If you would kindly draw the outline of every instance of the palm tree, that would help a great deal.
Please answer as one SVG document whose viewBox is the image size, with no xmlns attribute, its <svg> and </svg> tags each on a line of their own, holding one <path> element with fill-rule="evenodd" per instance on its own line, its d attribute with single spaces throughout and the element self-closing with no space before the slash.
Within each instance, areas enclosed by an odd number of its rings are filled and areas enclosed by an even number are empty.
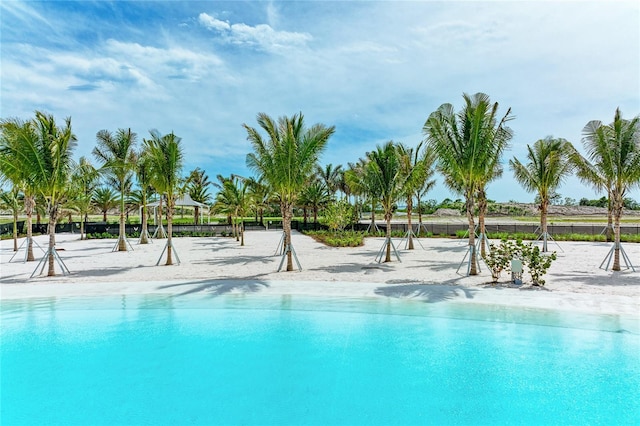
<svg viewBox="0 0 640 426">
<path fill-rule="evenodd" d="M 0 151 L 3 173 L 10 178 L 15 177 L 17 182 L 28 182 L 28 186 L 45 199 L 47 205 L 49 244 L 47 253 L 48 267 L 47 276 L 55 276 L 55 228 L 59 213 L 60 206 L 68 194 L 71 171 L 73 166 L 72 153 L 76 143 L 76 138 L 71 129 L 71 118 L 66 118 L 63 128 L 57 125 L 53 116 L 36 110 L 35 118 L 27 122 L 14 121 L 15 126 L 4 139 Z M 12 160 L 16 162 L 10 165 L 6 162 Z M 15 171 L 22 168 L 22 172 Z"/>
<path fill-rule="evenodd" d="M 492 164 L 501 151 L 498 147 L 503 146 L 512 138 L 512 132 L 505 124 L 511 119 L 510 108 L 500 120 L 497 115 L 498 103 L 491 103 L 487 94 L 478 93 L 472 96 L 463 94 L 465 105 L 461 111 L 456 114 L 452 104 L 443 104 L 429 116 L 423 128 L 427 143 L 436 153 L 438 170 L 445 176 L 445 184 L 453 191 L 464 194 L 469 228 L 469 275 L 478 275 L 477 256 L 475 250 L 475 230 L 474 211 L 476 196 L 487 180 L 487 165 Z"/>
<path fill-rule="evenodd" d="M 187 179 L 187 190 L 191 199 L 199 203 L 208 204 L 211 202 L 212 198 L 209 192 L 209 188 L 212 184 L 204 170 L 197 168 L 190 172 L 189 176 Z M 194 206 L 194 223 L 198 225 L 200 216 L 199 206 Z"/>
<path fill-rule="evenodd" d="M 587 159 L 574 150 L 571 156 L 577 170 L 577 174 L 580 179 L 591 184 L 597 189 L 606 189 L 609 197 L 614 226 L 614 261 L 612 269 L 616 271 L 620 271 L 620 220 L 622 216 L 626 192 L 640 184 L 640 115 L 628 120 L 623 119 L 619 107 L 615 113 L 613 122 L 609 125 L 604 125 L 601 121 L 595 120 L 591 121 L 582 129 L 582 141 L 587 153 Z"/>
<path fill-rule="evenodd" d="M 153 187 L 152 189 L 149 155 L 143 148 L 137 153 L 138 161 L 135 170 L 136 178 L 139 190 L 133 192 L 135 203 L 139 206 L 141 215 L 141 230 L 139 244 L 149 244 L 148 219 L 147 203 L 152 193 Z"/>
<path fill-rule="evenodd" d="M 332 197 L 325 183 L 316 179 L 302 190 L 300 197 L 300 201 L 303 206 L 312 208 L 314 223 L 318 224 L 318 212 L 321 207 L 325 206 L 332 201 Z"/>
<path fill-rule="evenodd" d="M 269 186 L 264 184 L 264 178 L 256 179 L 252 177 L 248 179 L 248 190 L 250 206 L 254 209 L 257 222 L 261 225 L 263 224 L 264 209 L 268 207 L 272 196 Z"/>
<path fill-rule="evenodd" d="M 249 185 L 248 180 L 240 176 L 233 175 L 229 178 L 223 180 L 221 189 L 217 194 L 214 206 L 215 211 L 227 214 L 231 217 L 232 226 L 236 241 L 240 241 L 242 246 L 244 246 L 244 215 L 249 204 L 249 198 L 248 189 Z"/>
<path fill-rule="evenodd" d="M 330 163 L 324 166 L 324 168 L 319 165 L 316 165 L 316 170 L 315 174 L 324 184 L 329 192 L 329 194 L 333 196 L 340 188 L 341 179 L 342 175 L 342 167 L 343 166 L 339 165 L 335 167 Z"/>
<path fill-rule="evenodd" d="M 172 252 L 173 248 L 172 239 L 172 228 L 173 212 L 179 185 L 181 181 L 180 176 L 183 164 L 183 152 L 180 144 L 181 138 L 172 133 L 162 135 L 156 130 L 150 130 L 151 138 L 144 140 L 145 150 L 147 151 L 149 160 L 150 181 L 158 193 L 165 195 L 167 204 L 167 242 L 166 246 L 167 256 L 166 265 L 173 265 Z"/>
<path fill-rule="evenodd" d="M 543 237 L 543 252 L 547 252 L 547 213 L 550 202 L 550 197 L 561 184 L 564 178 L 572 172 L 573 167 L 569 160 L 571 150 L 569 142 L 560 138 L 556 139 L 549 137 L 536 141 L 533 146 L 527 145 L 528 152 L 527 157 L 529 163 L 523 164 L 515 157 L 509 161 L 510 167 L 513 171 L 515 179 L 529 192 L 536 191 L 540 200 L 538 208 L 540 212 L 540 227 Z"/>
<path fill-rule="evenodd" d="M 405 199 L 407 207 L 408 229 L 408 240 L 407 249 L 414 250 L 412 222 L 413 201 L 417 191 L 425 186 L 427 179 L 428 170 L 427 165 L 424 161 L 424 155 L 422 152 L 422 142 L 415 148 L 410 148 L 402 144 L 397 144 L 397 151 L 398 159 L 400 163 L 403 186 L 401 188 L 402 195 Z"/>
<path fill-rule="evenodd" d="M 365 203 L 369 202 L 371 206 L 371 212 L 369 229 L 374 232 L 377 228 L 375 221 L 375 213 L 378 202 L 377 195 L 372 175 L 367 166 L 370 160 L 367 158 L 360 158 L 357 163 L 349 163 L 349 167 L 344 174 L 344 184 L 350 188 L 351 193 L 359 197 L 363 197 Z"/>
<path fill-rule="evenodd" d="M 9 191 L 0 191 L 0 204 L 3 209 L 11 210 L 13 219 L 13 231 L 12 235 L 13 241 L 13 251 L 18 251 L 18 229 L 17 225 L 18 217 L 24 197 L 17 186 L 15 186 Z"/>
<path fill-rule="evenodd" d="M 402 168 L 397 148 L 393 141 L 389 141 L 382 146 L 377 146 L 376 150 L 371 152 L 367 155 L 370 161 L 367 164 L 367 169 L 373 183 L 373 187 L 378 196 L 384 211 L 384 216 L 386 223 L 386 254 L 384 262 L 391 262 L 391 221 L 393 214 L 394 204 L 400 199 L 403 194 L 402 188 L 405 184 L 406 178 L 402 173 Z"/>
<path fill-rule="evenodd" d="M 107 215 L 108 211 L 118 206 L 118 202 L 117 195 L 111 188 L 105 187 L 98 187 L 93 191 L 92 202 L 96 207 L 103 215 L 103 222 L 107 223 Z"/>
<path fill-rule="evenodd" d="M 422 209 L 421 205 L 422 201 L 422 197 L 435 187 L 436 181 L 433 177 L 435 173 L 435 169 L 434 167 L 436 160 L 435 152 L 430 146 L 425 146 L 419 159 L 419 161 L 424 165 L 425 175 L 421 185 L 415 189 L 415 195 L 418 207 L 418 218 L 419 224 L 418 229 L 422 230 Z"/>
<path fill-rule="evenodd" d="M 0 142 L 0 176 L 9 181 L 24 194 L 24 211 L 26 215 L 26 261 L 34 261 L 32 232 L 33 226 L 33 214 L 36 210 L 36 201 L 38 196 L 36 174 L 32 168 L 38 164 L 30 161 L 33 152 L 28 151 L 34 147 L 36 137 L 34 133 L 32 122 L 15 118 L 3 120 L 0 124 L 1 133 Z"/>
<path fill-rule="evenodd" d="M 131 180 L 136 164 L 136 156 L 135 147 L 137 140 L 137 135 L 129 129 L 118 129 L 115 134 L 112 133 L 107 130 L 101 130 L 96 134 L 97 144 L 93 151 L 94 156 L 102 165 L 103 170 L 110 181 L 120 194 L 120 210 L 118 243 L 117 247 L 118 251 L 127 251 L 126 235 L 125 230 L 125 197 L 127 190 L 127 186 L 131 186 Z"/>
<path fill-rule="evenodd" d="M 293 262 L 291 248 L 291 222 L 293 215 L 293 207 L 299 194 L 311 175 L 320 155 L 326 146 L 328 140 L 335 130 L 335 126 L 327 127 L 321 124 L 316 124 L 307 130 L 302 113 L 296 114 L 292 118 L 284 117 L 279 118 L 277 122 L 263 112 L 257 115 L 258 124 L 267 134 L 267 140 L 255 129 L 243 123 L 254 152 L 247 155 L 247 165 L 263 177 L 279 198 L 284 230 L 284 246 L 287 257 L 287 271 L 293 271 Z"/>
<path fill-rule="evenodd" d="M 85 239 L 84 225 L 88 218 L 88 214 L 91 212 L 93 205 L 93 198 L 94 192 L 97 187 L 99 173 L 86 157 L 81 157 L 76 168 L 73 173 L 71 180 L 73 191 L 73 195 L 70 201 L 73 208 L 77 211 L 80 216 L 80 226 L 81 240 Z"/>
</svg>

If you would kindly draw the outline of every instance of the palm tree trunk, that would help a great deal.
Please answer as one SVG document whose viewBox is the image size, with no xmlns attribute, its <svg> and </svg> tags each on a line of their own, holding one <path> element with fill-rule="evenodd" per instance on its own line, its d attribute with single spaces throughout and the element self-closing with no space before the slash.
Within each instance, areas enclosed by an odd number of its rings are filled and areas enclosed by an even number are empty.
<svg viewBox="0 0 640 426">
<path fill-rule="evenodd" d="M 480 235 L 480 254 L 483 258 L 486 257 L 486 236 L 485 219 L 487 207 L 487 203 L 486 194 L 484 190 L 480 190 L 478 198 L 478 204 L 479 220 L 478 224 Z"/>
<path fill-rule="evenodd" d="M 317 205 L 313 207 L 314 220 L 314 224 L 317 224 L 318 222 L 318 207 Z"/>
<path fill-rule="evenodd" d="M 608 202 L 607 207 L 608 207 L 607 216 L 607 228 L 605 234 L 606 242 L 609 242 L 613 240 L 613 209 L 611 193 L 609 192 Z"/>
<path fill-rule="evenodd" d="M 140 244 L 148 244 L 148 233 L 147 229 L 148 225 L 147 220 L 147 213 L 146 200 L 147 199 L 143 198 L 143 205 L 141 209 L 141 227 Z"/>
<path fill-rule="evenodd" d="M 478 275 L 477 264 L 477 255 L 475 251 L 475 225 L 473 213 L 474 206 L 474 202 L 473 195 L 467 193 L 466 203 L 466 207 L 468 223 L 469 227 L 468 229 L 469 239 L 468 243 L 469 247 L 469 263 L 470 261 L 469 275 Z"/>
<path fill-rule="evenodd" d="M 391 220 L 392 214 L 388 213 L 385 213 L 386 227 L 386 244 L 387 242 L 386 251 L 385 262 L 390 262 L 391 260 Z"/>
<path fill-rule="evenodd" d="M 48 256 L 48 268 L 47 277 L 55 276 L 55 260 L 54 256 L 55 244 L 55 231 L 57 215 L 57 205 L 53 204 L 49 208 L 48 235 L 49 235 Z"/>
<path fill-rule="evenodd" d="M 85 239 L 84 228 L 85 223 L 84 220 L 84 215 L 81 215 L 80 222 L 80 228 L 81 238 L 79 239 L 83 240 Z"/>
<path fill-rule="evenodd" d="M 615 271 L 621 271 L 620 258 L 620 220 L 622 215 L 623 205 L 623 201 L 622 196 L 616 193 L 614 196 L 613 205 L 614 227 L 614 260 L 612 270 Z"/>
<path fill-rule="evenodd" d="M 422 214 L 421 197 L 419 196 L 417 197 L 418 215 L 418 219 L 419 223 L 418 230 L 418 235 L 419 235 L 422 229 Z"/>
<path fill-rule="evenodd" d="M 29 196 L 25 195 L 24 202 L 26 216 L 27 250 L 27 261 L 35 261 L 33 250 L 33 230 L 32 232 L 33 224 L 33 219 L 32 217 L 35 206 L 35 198 L 31 195 Z"/>
<path fill-rule="evenodd" d="M 194 206 L 194 224 L 197 225 L 199 224 L 199 206 Z"/>
<path fill-rule="evenodd" d="M 408 228 L 408 249 L 413 251 L 414 247 L 413 237 L 412 226 L 412 205 L 413 205 L 412 201 L 413 201 L 411 196 L 407 200 L 407 206 Z"/>
<path fill-rule="evenodd" d="M 240 233 L 241 239 L 240 237 L 241 244 L 239 245 L 243 246 L 245 245 L 244 242 L 244 223 L 242 219 L 239 225 L 240 227 Z"/>
<path fill-rule="evenodd" d="M 163 208 L 162 197 L 161 195 L 159 202 L 158 208 L 157 210 L 158 220 L 159 226 L 161 230 L 156 234 L 156 238 L 161 239 L 165 238 L 167 236 L 166 235 L 163 230 Z"/>
<path fill-rule="evenodd" d="M 371 207 L 371 224 L 370 228 L 372 233 L 375 233 L 376 226 L 375 221 L 375 201 L 372 200 Z"/>
<path fill-rule="evenodd" d="M 167 230 L 167 259 L 165 265 L 173 265 L 172 256 L 172 226 L 173 214 L 172 203 L 168 199 L 167 204 L 167 219 L 168 223 Z"/>
<path fill-rule="evenodd" d="M 286 250 L 287 260 L 287 266 L 286 271 L 293 271 L 293 262 L 291 249 L 291 223 L 293 215 L 293 205 L 283 203 L 282 207 L 283 219 L 283 229 L 285 236 L 284 246 Z"/>
<path fill-rule="evenodd" d="M 125 208 L 124 191 L 124 187 L 121 188 L 119 223 L 118 251 L 127 251 L 125 229 Z"/>
<path fill-rule="evenodd" d="M 18 212 L 14 207 L 13 216 L 13 250 L 14 252 L 18 251 L 18 247 L 17 240 L 18 236 L 17 225 L 18 216 Z"/>
<path fill-rule="evenodd" d="M 542 252 L 548 252 L 547 242 L 548 234 L 547 228 L 548 229 L 547 221 L 548 209 L 548 205 L 549 203 L 547 198 L 541 202 L 540 208 L 541 212 L 540 223 L 540 228 L 542 233 L 543 243 Z"/>
</svg>

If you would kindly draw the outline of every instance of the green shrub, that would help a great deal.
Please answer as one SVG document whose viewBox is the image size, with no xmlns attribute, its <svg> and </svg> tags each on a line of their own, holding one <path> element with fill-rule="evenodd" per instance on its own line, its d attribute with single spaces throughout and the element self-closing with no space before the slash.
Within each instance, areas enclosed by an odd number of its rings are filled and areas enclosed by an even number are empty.
<svg viewBox="0 0 640 426">
<path fill-rule="evenodd" d="M 354 231 L 347 231 L 333 232 L 325 230 L 320 230 L 316 231 L 305 231 L 304 233 L 310 236 L 319 242 L 332 247 L 355 247 L 362 246 L 364 242 L 365 233 Z"/>
<path fill-rule="evenodd" d="M 492 274 L 493 282 L 497 282 L 502 271 L 508 268 L 512 259 L 518 259 L 522 260 L 523 264 L 531 278 L 532 285 L 537 286 L 543 286 L 546 282 L 542 278 L 547 272 L 552 262 L 557 259 L 556 251 L 546 255 L 541 252 L 538 246 L 535 246 L 531 243 L 524 243 L 520 240 L 512 241 L 503 238 L 499 245 L 490 244 L 490 250 L 485 257 L 485 262 L 490 269 Z"/>
</svg>

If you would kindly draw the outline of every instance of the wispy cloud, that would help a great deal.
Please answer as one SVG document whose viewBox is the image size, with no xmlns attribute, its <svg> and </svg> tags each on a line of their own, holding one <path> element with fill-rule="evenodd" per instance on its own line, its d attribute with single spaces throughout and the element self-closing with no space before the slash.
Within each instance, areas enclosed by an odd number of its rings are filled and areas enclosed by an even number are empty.
<svg viewBox="0 0 640 426">
<path fill-rule="evenodd" d="M 198 17 L 198 21 L 202 26 L 219 34 L 228 43 L 255 47 L 270 51 L 276 51 L 287 48 L 303 46 L 312 39 L 311 35 L 307 33 L 292 32 L 286 31 L 277 31 L 267 24 L 260 24 L 252 26 L 242 23 L 231 24 L 227 21 L 220 20 L 206 13 L 200 13 Z"/>
</svg>

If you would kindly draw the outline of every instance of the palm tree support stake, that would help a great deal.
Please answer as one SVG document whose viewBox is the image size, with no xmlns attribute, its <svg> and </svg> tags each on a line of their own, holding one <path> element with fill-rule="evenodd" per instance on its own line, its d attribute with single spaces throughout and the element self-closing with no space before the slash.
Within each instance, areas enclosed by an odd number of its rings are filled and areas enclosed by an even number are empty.
<svg viewBox="0 0 640 426">
<path fill-rule="evenodd" d="M 467 229 L 461 238 L 461 244 L 462 244 L 469 242 L 464 240 L 467 239 L 469 235 L 469 233 L 468 229 Z M 479 238 L 478 230 L 479 226 L 480 225 L 476 224 L 474 230 L 474 232 L 475 238 Z"/>
<path fill-rule="evenodd" d="M 38 263 L 36 267 L 30 277 L 33 278 L 37 271 L 40 266 L 42 265 L 40 272 L 40 276 L 42 274 L 47 263 L 44 261 L 52 254 L 54 258 L 60 266 L 62 271 L 65 276 L 70 274 L 70 272 L 60 257 L 54 246 L 47 250 L 45 254 Z"/>
<path fill-rule="evenodd" d="M 168 239 L 167 242 L 164 247 L 162 252 L 156 264 L 157 267 L 160 263 L 165 252 L 170 244 L 177 261 L 177 265 L 181 263 L 176 249 L 175 248 L 175 247 L 172 240 L 170 243 Z"/>
<path fill-rule="evenodd" d="M 118 239 L 112 250 L 112 252 L 118 251 L 118 249 L 120 238 L 118 238 Z M 127 238 L 126 237 L 122 237 L 128 245 L 133 252 L 134 250 L 131 244 Z"/>
<path fill-rule="evenodd" d="M 375 224 L 374 222 L 373 227 L 374 229 L 375 227 L 375 230 L 378 234 L 380 231 L 380 230 L 376 222 Z M 370 223 L 366 230 L 366 233 L 369 233 L 372 229 L 372 224 Z"/>
<path fill-rule="evenodd" d="M 401 240 L 399 244 L 400 246 L 404 241 L 405 243 L 405 249 L 408 249 L 409 241 L 409 236 L 411 235 L 418 243 L 424 251 L 425 250 L 426 250 L 418 238 L 415 232 L 411 229 L 409 229 L 405 234 Z"/>
<path fill-rule="evenodd" d="M 160 225 L 156 227 L 152 236 L 152 238 L 165 238 L 168 236 L 167 235 L 162 223 L 160 223 Z"/>
<path fill-rule="evenodd" d="M 27 263 L 28 253 L 28 248 L 29 240 L 31 240 L 31 243 L 38 247 L 45 254 L 45 250 L 31 237 L 27 237 L 20 245 L 17 250 L 10 259 L 9 261 L 10 263 L 13 259 L 19 252 L 26 243 L 27 245 L 25 248 L 25 254 L 24 258 L 23 263 Z"/>
<path fill-rule="evenodd" d="M 153 243 L 153 239 L 151 235 L 149 233 L 147 229 L 144 229 L 141 233 L 137 244 L 140 244 L 142 240 L 143 236 L 147 235 L 146 236 L 149 242 Z"/>
<path fill-rule="evenodd" d="M 600 235 L 606 234 L 608 230 L 609 231 L 610 229 L 612 236 L 615 232 L 615 230 L 613 225 L 606 225 L 599 234 Z"/>
<path fill-rule="evenodd" d="M 390 237 L 387 237 L 381 248 L 376 256 L 375 260 L 379 263 L 381 263 L 385 253 L 385 251 L 388 245 L 391 245 L 392 248 L 394 253 L 395 254 L 398 261 L 401 262 L 401 260 L 398 252 L 395 245 Z"/>
<path fill-rule="evenodd" d="M 284 244 L 286 233 L 283 231 L 282 235 L 275 252 L 274 251 L 274 256 L 280 255 L 284 254 Z"/>
<path fill-rule="evenodd" d="M 601 269 L 608 270 L 612 257 L 617 246 L 622 254 L 622 258 L 625 264 L 626 269 L 630 269 L 634 272 L 636 271 L 630 260 L 630 259 L 624 250 L 621 244 L 617 243 L 614 243 L 611 248 L 609 252 L 605 257 L 605 258 L 599 267 Z M 602 267 L 606 261 L 606 267 L 604 268 Z"/>
<path fill-rule="evenodd" d="M 467 267 L 467 271 L 466 276 L 470 275 L 471 264 L 473 257 L 474 252 L 480 253 L 480 244 L 482 243 L 482 239 L 479 237 L 475 245 L 470 245 L 463 258 L 456 272 L 458 274 L 460 269 L 467 259 L 468 256 Z M 478 264 L 477 263 L 478 272 L 482 272 L 480 266 L 481 261 L 484 262 L 484 258 L 476 256 Z M 482 237 L 485 239 L 486 241 L 486 237 Z"/>
<path fill-rule="evenodd" d="M 536 241 L 541 241 L 542 239 L 543 247 L 543 251 L 547 251 L 547 243 L 550 239 L 564 254 L 564 250 L 561 247 L 555 240 L 548 232 L 543 232 L 537 237 Z M 539 226 L 536 230 L 536 231 L 540 229 Z"/>
<path fill-rule="evenodd" d="M 285 247 L 284 247 L 282 256 L 281 261 L 277 270 L 277 272 L 280 272 L 283 266 L 285 259 L 286 258 L 288 253 L 291 252 L 300 272 L 302 269 L 294 248 L 292 244 L 290 244 Z"/>
</svg>

